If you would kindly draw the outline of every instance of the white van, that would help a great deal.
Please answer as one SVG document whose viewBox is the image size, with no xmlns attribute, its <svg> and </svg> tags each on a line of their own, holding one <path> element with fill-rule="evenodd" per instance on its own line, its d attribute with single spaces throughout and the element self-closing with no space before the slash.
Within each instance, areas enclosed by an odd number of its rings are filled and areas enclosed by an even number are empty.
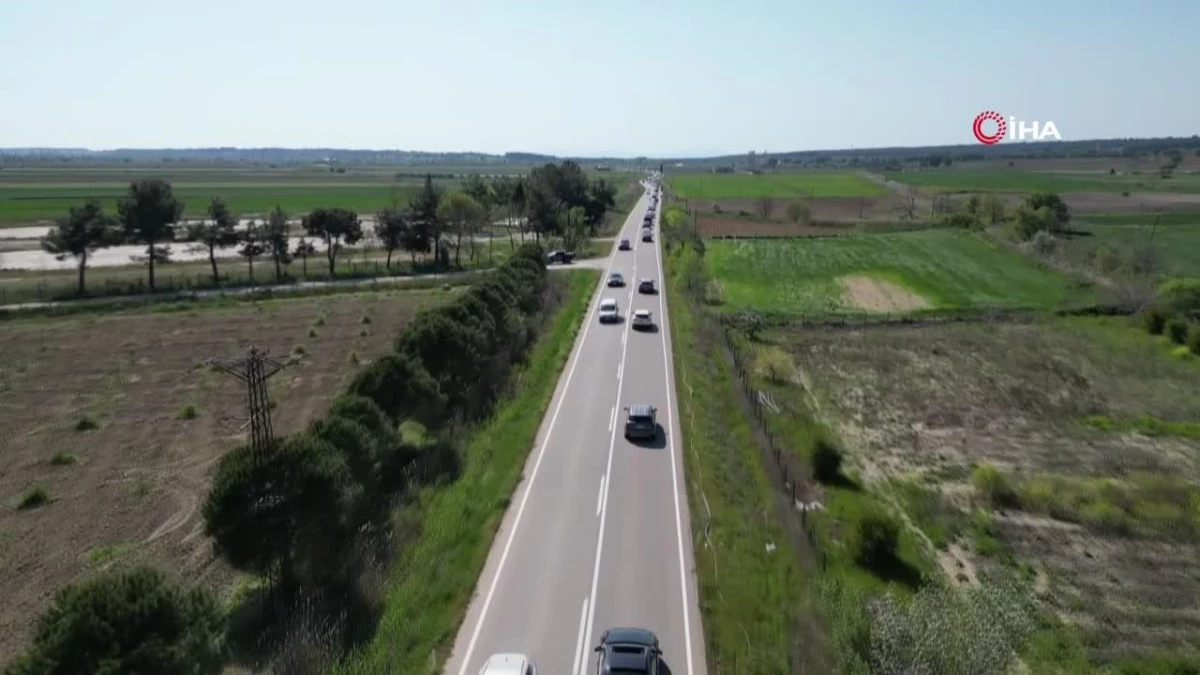
<svg viewBox="0 0 1200 675">
<path fill-rule="evenodd" d="M 599 319 L 601 323 L 614 322 L 620 319 L 617 301 L 612 298 L 605 298 L 601 300 L 598 311 L 599 315 Z"/>
</svg>

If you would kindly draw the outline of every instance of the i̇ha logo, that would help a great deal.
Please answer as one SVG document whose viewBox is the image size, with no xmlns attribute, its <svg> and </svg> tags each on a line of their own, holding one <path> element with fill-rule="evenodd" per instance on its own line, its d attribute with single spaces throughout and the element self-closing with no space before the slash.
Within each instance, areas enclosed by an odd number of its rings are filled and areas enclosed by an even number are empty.
<svg viewBox="0 0 1200 675">
<path fill-rule="evenodd" d="M 990 110 L 982 112 L 975 117 L 972 128 L 976 139 L 986 145 L 994 145 L 1005 139 L 1014 140 L 1032 140 L 1041 141 L 1049 139 L 1062 140 L 1056 125 L 1052 120 L 1040 125 L 1038 121 L 1027 123 L 1010 116 L 1007 121 L 998 113 Z"/>
</svg>

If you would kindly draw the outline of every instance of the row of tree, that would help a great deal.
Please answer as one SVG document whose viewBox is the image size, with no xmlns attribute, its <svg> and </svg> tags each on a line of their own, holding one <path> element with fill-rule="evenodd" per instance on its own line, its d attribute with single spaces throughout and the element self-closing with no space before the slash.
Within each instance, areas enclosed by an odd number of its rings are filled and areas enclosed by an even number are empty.
<svg viewBox="0 0 1200 675">
<path fill-rule="evenodd" d="M 477 236 L 502 215 L 509 229 L 510 248 L 517 248 L 511 229 L 517 225 L 523 240 L 528 229 L 539 242 L 543 235 L 561 237 L 569 249 L 593 234 L 615 203 L 616 188 L 603 179 L 591 182 L 578 164 L 569 161 L 535 168 L 526 178 L 497 177 L 487 181 L 475 174 L 464 181 L 461 191 L 446 192 L 434 185 L 431 175 L 426 177 L 423 187 L 403 205 L 395 189 L 390 204 L 376 215 L 376 235 L 387 254 L 386 265 L 390 270 L 395 251 L 409 251 L 413 262 L 433 251 L 436 265 L 449 266 L 449 238 L 453 237 L 456 266 L 460 266 L 464 240 L 468 240 L 471 260 L 475 260 Z M 72 257 L 77 261 L 79 295 L 85 292 L 85 275 L 89 256 L 100 248 L 124 244 L 146 244 L 150 292 L 155 291 L 155 265 L 165 258 L 159 245 L 177 240 L 177 226 L 185 204 L 174 196 L 170 183 L 152 178 L 134 182 L 118 202 L 117 215 L 106 214 L 99 200 L 90 200 L 68 212 L 42 241 L 43 249 L 62 259 Z M 355 245 L 367 235 L 357 212 L 338 208 L 316 208 L 301 220 L 306 236 L 290 249 L 289 214 L 277 205 L 261 223 L 252 220 L 244 230 L 237 229 L 238 218 L 223 199 L 214 196 L 207 207 L 207 220 L 187 227 L 184 233 L 196 251 L 206 252 L 215 286 L 220 283 L 217 252 L 238 245 L 238 253 L 249 261 L 252 281 L 254 259 L 268 255 L 273 262 L 277 282 L 293 259 L 302 257 L 307 275 L 307 258 L 317 253 L 308 236 L 323 242 L 330 275 L 334 276 L 338 254 L 344 245 Z"/>
</svg>

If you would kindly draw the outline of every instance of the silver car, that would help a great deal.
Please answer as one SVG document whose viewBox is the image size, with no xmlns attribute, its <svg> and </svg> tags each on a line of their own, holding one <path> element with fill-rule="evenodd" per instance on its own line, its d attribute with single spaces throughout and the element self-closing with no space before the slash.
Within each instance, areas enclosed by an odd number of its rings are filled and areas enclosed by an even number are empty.
<svg viewBox="0 0 1200 675">
<path fill-rule="evenodd" d="M 652 314 L 650 310 L 642 309 L 634 311 L 632 316 L 631 327 L 636 330 L 653 328 L 654 324 Z"/>
<path fill-rule="evenodd" d="M 619 308 L 615 299 L 611 298 L 602 299 L 598 309 L 599 321 L 602 323 L 616 322 L 620 320 Z"/>
<path fill-rule="evenodd" d="M 490 656 L 480 671 L 478 675 L 538 675 L 538 670 L 530 658 L 524 654 L 514 653 L 501 653 Z"/>
</svg>

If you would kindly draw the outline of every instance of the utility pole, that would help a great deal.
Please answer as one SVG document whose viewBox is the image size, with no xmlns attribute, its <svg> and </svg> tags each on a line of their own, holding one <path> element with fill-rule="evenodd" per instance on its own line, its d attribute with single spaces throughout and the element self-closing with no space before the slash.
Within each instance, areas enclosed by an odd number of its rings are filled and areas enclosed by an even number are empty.
<svg viewBox="0 0 1200 675">
<path fill-rule="evenodd" d="M 245 383 L 246 387 L 246 405 L 249 418 L 251 453 L 256 463 L 261 464 L 270 450 L 274 439 L 271 419 L 269 398 L 266 381 L 284 367 L 283 363 L 268 357 L 266 351 L 261 351 L 256 347 L 251 347 L 247 357 L 236 359 L 207 359 L 204 364 L 215 368 Z"/>
</svg>

